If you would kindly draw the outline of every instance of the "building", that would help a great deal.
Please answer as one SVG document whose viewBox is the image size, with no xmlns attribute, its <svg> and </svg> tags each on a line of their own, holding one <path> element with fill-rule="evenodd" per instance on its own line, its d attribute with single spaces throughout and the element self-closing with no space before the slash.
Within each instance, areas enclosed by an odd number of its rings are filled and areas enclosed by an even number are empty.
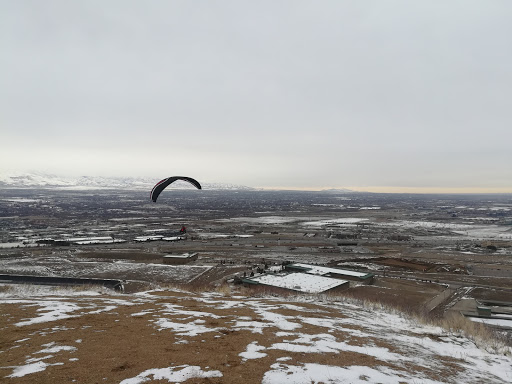
<svg viewBox="0 0 512 384">
<path fill-rule="evenodd" d="M 134 241 L 137 242 L 145 242 L 161 240 L 165 237 L 162 235 L 152 235 L 150 236 L 139 236 L 134 238 Z"/>
<path fill-rule="evenodd" d="M 243 278 L 242 281 L 245 285 L 254 286 L 269 287 L 274 290 L 286 292 L 292 291 L 311 294 L 326 293 L 331 293 L 340 291 L 349 287 L 349 282 L 344 280 L 310 274 L 300 273 L 281 273 L 277 274 L 267 273 L 259 276 L 248 278 Z"/>
<path fill-rule="evenodd" d="M 68 246 L 72 244 L 81 245 L 104 244 L 122 243 L 127 241 L 120 239 L 115 239 L 111 236 L 105 236 L 103 237 L 79 237 L 75 238 L 67 237 L 60 239 L 56 239 L 48 238 L 37 240 L 36 243 L 41 244 L 55 245 L 62 246 Z"/>
<path fill-rule="evenodd" d="M 196 252 L 194 253 L 185 253 L 181 255 L 171 255 L 171 254 L 163 256 L 163 263 L 165 264 L 180 265 L 189 263 L 198 259 L 198 253 Z"/>
<path fill-rule="evenodd" d="M 368 284 L 372 284 L 374 280 L 374 274 L 370 273 L 360 272 L 344 269 L 326 267 L 307 264 L 298 263 L 294 263 L 285 265 L 285 270 L 292 272 L 300 272 L 311 275 L 315 275 L 334 278 L 337 279 L 342 279 L 356 281 Z"/>
<path fill-rule="evenodd" d="M 180 241 L 184 239 L 184 237 L 180 236 L 171 236 L 169 237 L 164 237 L 160 240 L 175 242 L 176 241 Z"/>
</svg>

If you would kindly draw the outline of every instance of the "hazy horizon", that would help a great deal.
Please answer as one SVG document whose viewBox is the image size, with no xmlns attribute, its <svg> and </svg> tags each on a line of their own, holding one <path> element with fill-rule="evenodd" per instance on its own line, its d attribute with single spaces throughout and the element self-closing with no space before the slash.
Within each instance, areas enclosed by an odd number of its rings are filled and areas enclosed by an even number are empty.
<svg viewBox="0 0 512 384">
<path fill-rule="evenodd" d="M 403 194 L 506 194 L 512 194 L 508 189 L 470 188 L 421 188 L 401 187 L 379 186 L 368 186 L 364 187 L 356 186 L 322 186 L 303 188 L 284 186 L 273 186 L 251 185 L 229 183 L 222 180 L 207 180 L 200 179 L 201 184 L 205 185 L 212 184 L 229 185 L 254 188 L 258 190 L 279 191 L 311 191 L 345 190 L 356 192 Z M 61 178 L 65 181 L 71 179 L 78 179 L 82 177 L 96 177 L 92 175 L 77 174 L 73 175 L 51 174 L 33 170 L 31 171 L 0 171 L 0 184 L 10 177 L 36 176 Z M 128 178 L 141 179 L 151 182 L 158 182 L 163 176 L 155 177 L 136 175 L 129 175 Z M 100 177 L 118 179 L 124 179 L 119 175 L 105 175 Z M 179 187 L 188 187 L 193 188 L 186 183 L 182 183 Z"/>
<path fill-rule="evenodd" d="M 505 1 L 317 1 L 220 1 L 216 2 L 164 1 L 92 1 L 82 2 L 21 0 L 0 2 L 0 47 L 5 54 L 0 61 L 0 172 L 30 170 L 66 176 L 138 176 L 161 178 L 173 175 L 190 175 L 201 180 L 277 189 L 317 189 L 342 188 L 380 192 L 447 193 L 512 193 L 512 50 L 512 25 L 509 21 L 512 3 Z"/>
</svg>

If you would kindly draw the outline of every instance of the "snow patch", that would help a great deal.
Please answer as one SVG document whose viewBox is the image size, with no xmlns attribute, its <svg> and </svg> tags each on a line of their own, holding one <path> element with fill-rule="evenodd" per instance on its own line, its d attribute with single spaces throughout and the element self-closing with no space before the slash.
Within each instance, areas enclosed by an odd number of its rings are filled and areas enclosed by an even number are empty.
<svg viewBox="0 0 512 384">
<path fill-rule="evenodd" d="M 180 366 L 156 369 L 151 369 L 144 371 L 135 377 L 123 380 L 120 384 L 138 384 L 154 380 L 167 380 L 170 382 L 179 383 L 194 378 L 214 378 L 223 376 L 221 372 L 217 370 L 208 371 L 204 371 L 198 366 L 192 366 L 182 365 Z"/>
<path fill-rule="evenodd" d="M 239 354 L 243 359 L 244 361 L 250 359 L 256 359 L 265 357 L 268 354 L 260 352 L 257 351 L 265 350 L 265 347 L 261 346 L 258 345 L 257 341 L 255 341 L 247 345 L 246 351 Z"/>
</svg>

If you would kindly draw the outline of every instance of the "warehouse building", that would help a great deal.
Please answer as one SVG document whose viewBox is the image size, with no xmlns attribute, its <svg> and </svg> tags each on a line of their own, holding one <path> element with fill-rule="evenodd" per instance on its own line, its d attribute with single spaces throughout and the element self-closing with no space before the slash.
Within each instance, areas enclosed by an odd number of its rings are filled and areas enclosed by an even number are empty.
<svg viewBox="0 0 512 384">
<path fill-rule="evenodd" d="M 367 284 L 372 284 L 374 280 L 374 274 L 370 273 L 360 272 L 344 269 L 326 267 L 307 264 L 297 263 L 294 263 L 285 265 L 285 270 L 292 272 L 300 272 L 311 275 L 315 275 L 334 278 L 339 279 L 349 280 L 361 282 Z"/>
<path fill-rule="evenodd" d="M 198 259 L 198 254 L 199 253 L 196 252 L 192 253 L 185 253 L 181 255 L 173 255 L 171 254 L 163 256 L 163 263 L 165 264 L 180 265 L 189 263 Z"/>
<path fill-rule="evenodd" d="M 287 292 L 292 291 L 311 294 L 326 293 L 331 293 L 340 291 L 349 288 L 349 282 L 344 280 L 321 276 L 301 273 L 281 273 L 279 274 L 263 274 L 257 277 L 245 278 L 242 279 L 242 283 L 248 286 L 254 286 L 269 287 L 279 292 L 280 291 Z"/>
</svg>

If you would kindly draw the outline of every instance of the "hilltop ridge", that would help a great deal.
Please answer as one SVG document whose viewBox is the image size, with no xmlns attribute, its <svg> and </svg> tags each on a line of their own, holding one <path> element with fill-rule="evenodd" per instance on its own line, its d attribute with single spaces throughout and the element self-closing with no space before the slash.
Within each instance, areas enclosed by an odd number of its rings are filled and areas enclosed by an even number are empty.
<svg viewBox="0 0 512 384">
<path fill-rule="evenodd" d="M 467 382 L 508 383 L 512 377 L 512 360 L 509 347 L 480 346 L 457 331 L 450 332 L 437 326 L 425 325 L 399 312 L 375 305 L 327 296 L 292 296 L 288 297 L 248 296 L 243 292 L 187 292 L 179 290 L 160 289 L 130 295 L 98 290 L 91 291 L 42 288 L 4 287 L 0 295 L 4 351 L 0 356 L 0 375 L 17 383 L 49 383 L 69 381 L 86 382 L 119 382 L 125 384 L 143 383 L 152 379 L 172 382 L 237 383 L 368 383 L 420 382 L 424 383 Z"/>
</svg>

